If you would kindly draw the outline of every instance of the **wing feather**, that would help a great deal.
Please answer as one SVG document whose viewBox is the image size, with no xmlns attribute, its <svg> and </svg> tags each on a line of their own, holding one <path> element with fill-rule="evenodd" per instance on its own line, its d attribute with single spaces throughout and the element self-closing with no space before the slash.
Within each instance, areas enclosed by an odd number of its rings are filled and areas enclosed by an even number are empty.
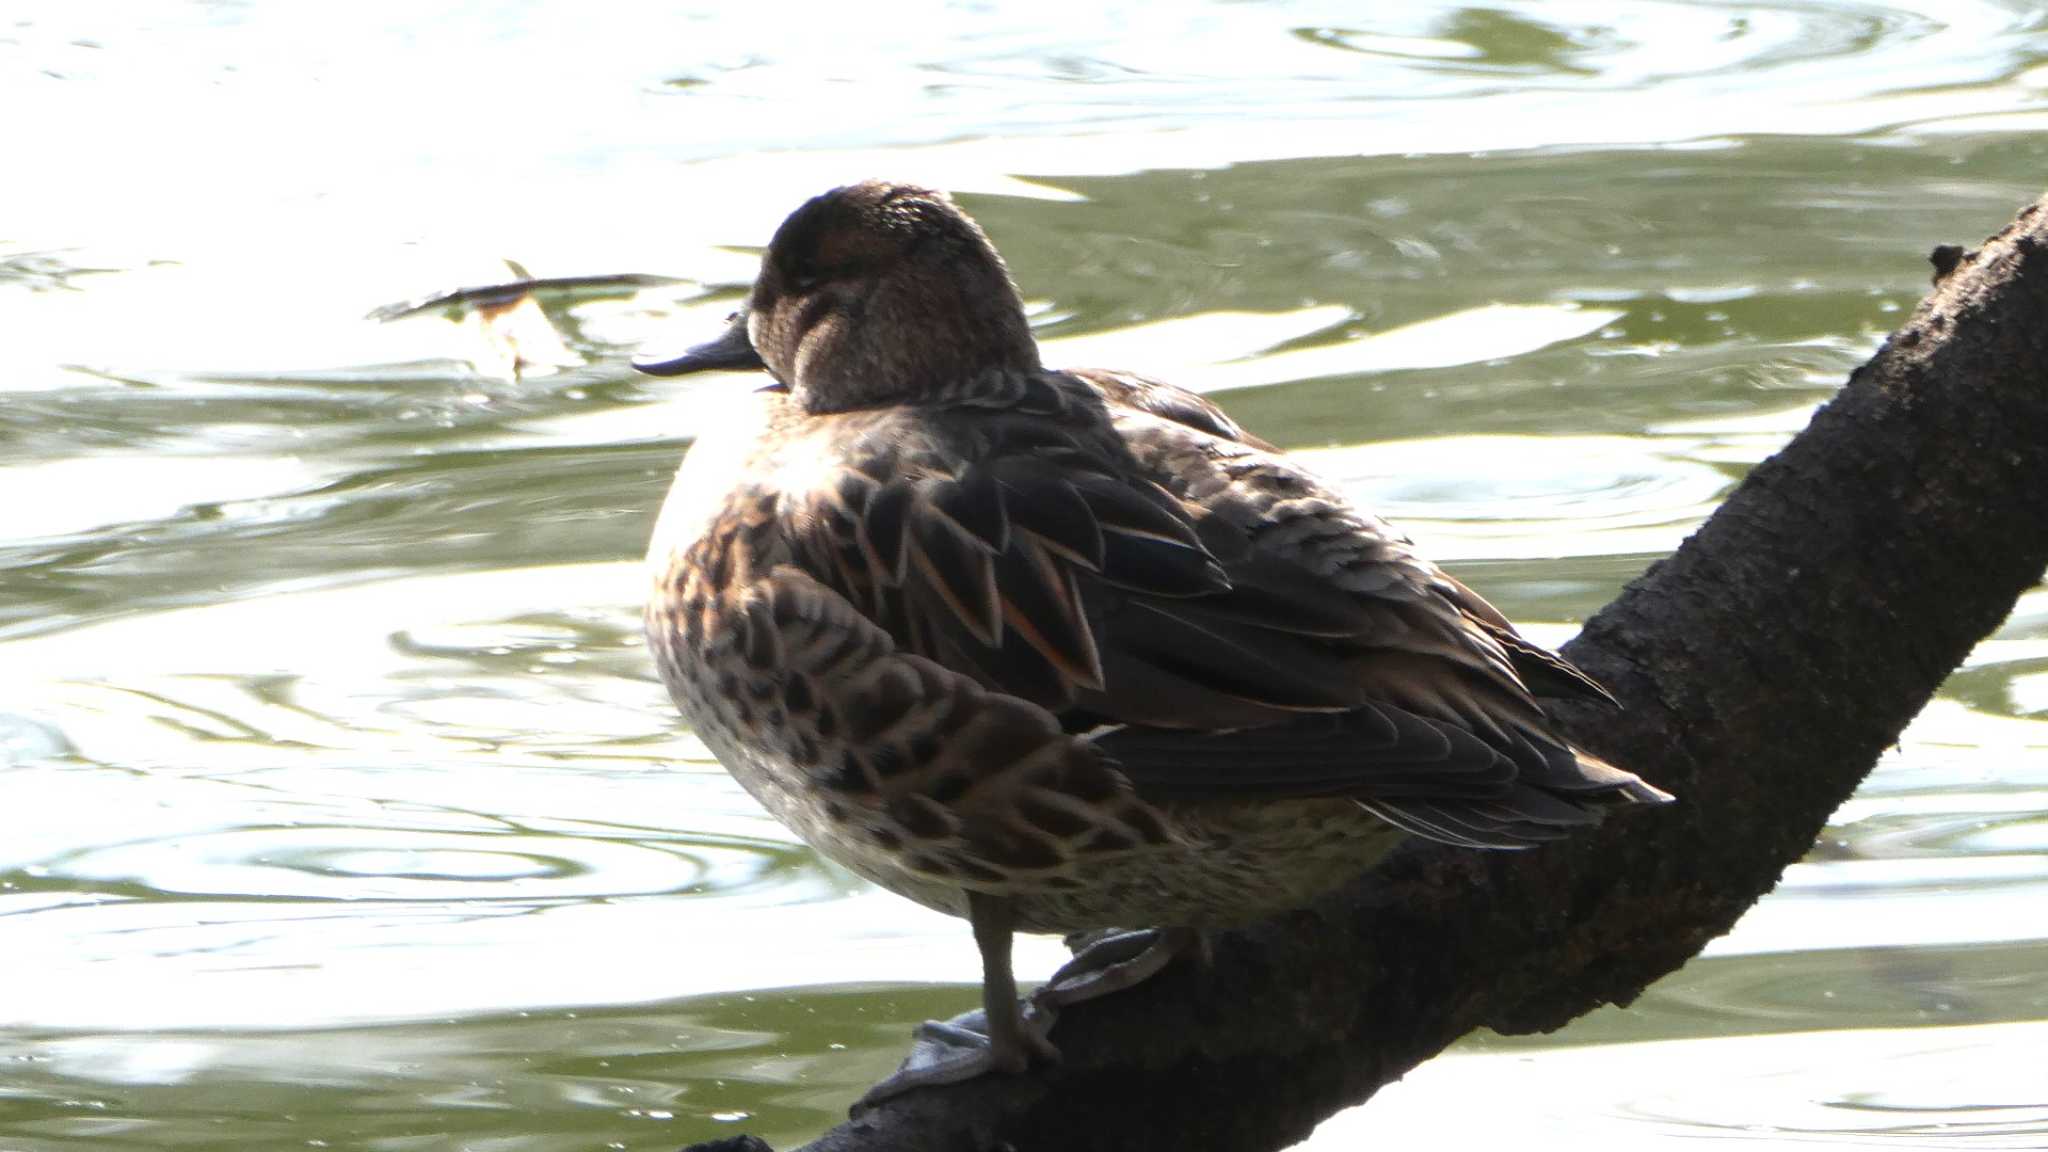
<svg viewBox="0 0 2048 1152">
<path fill-rule="evenodd" d="M 1601 804 L 1664 798 L 1632 775 L 1580 752 L 1557 734 L 1540 700 L 1554 696 L 1612 700 L 1588 676 L 1523 637 L 1482 598 L 1420 557 L 1404 538 L 1192 395 L 1129 374 L 1047 374 L 1004 391 L 962 389 L 956 406 L 919 409 L 915 435 L 858 434 L 838 476 L 824 476 L 798 523 L 815 525 L 800 564 L 807 575 L 863 611 L 902 650 L 964 673 L 984 690 L 1041 706 L 1069 733 L 1112 727 L 1092 744 L 1145 799 L 1161 804 L 1238 797 L 1350 797 L 1406 830 L 1456 843 L 1507 848 L 1542 841 L 1595 818 Z M 1060 805 L 1039 796 L 1045 824 L 1062 823 Z"/>
</svg>

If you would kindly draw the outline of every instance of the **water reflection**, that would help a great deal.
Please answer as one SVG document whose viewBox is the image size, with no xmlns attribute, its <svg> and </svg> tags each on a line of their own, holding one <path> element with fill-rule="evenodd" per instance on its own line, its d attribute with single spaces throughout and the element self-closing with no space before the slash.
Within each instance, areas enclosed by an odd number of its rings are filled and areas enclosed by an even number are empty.
<svg viewBox="0 0 2048 1152">
<path fill-rule="evenodd" d="M 1624 1150 L 1662 1139 L 1708 1139 L 1761 1147 L 1850 1146 L 1974 1149 L 2039 1147 L 2048 1134 L 2048 1100 L 2033 1069 L 2010 1057 L 2048 1042 L 2048 1027 L 2032 1022 L 1973 1027 L 1818 1033 L 1759 1042 L 1745 1038 L 1623 1045 L 1550 1054 L 1538 1062 L 1506 1055 L 1452 1055 L 1433 1062 L 1383 1092 L 1373 1107 L 1326 1122 L 1305 1149 L 1357 1147 L 1364 1140 L 1441 1131 L 1444 1115 L 1477 1092 L 1493 1103 L 1467 1129 L 1482 1140 L 1538 1131 L 1571 1131 L 1574 1147 Z M 1610 1114 L 1590 1119 L 1557 1104 L 1578 1095 L 1588 1083 L 1618 1084 L 1621 1100 Z"/>
</svg>

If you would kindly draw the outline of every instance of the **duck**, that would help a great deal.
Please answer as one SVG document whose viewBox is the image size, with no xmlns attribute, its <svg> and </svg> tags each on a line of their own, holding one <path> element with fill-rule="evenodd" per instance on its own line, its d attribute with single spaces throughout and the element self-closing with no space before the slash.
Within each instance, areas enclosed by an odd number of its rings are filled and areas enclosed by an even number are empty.
<svg viewBox="0 0 2048 1152">
<path fill-rule="evenodd" d="M 969 922 L 984 968 L 980 1010 L 919 1027 L 910 1058 L 862 1101 L 1058 1061 L 1051 1033 L 1062 1009 L 1138 985 L 1215 932 L 1314 904 L 1414 837 L 1473 850 L 1528 850 L 1597 824 L 1613 808 L 1665 804 L 1670 794 L 1573 744 L 1552 716 L 1557 701 L 1615 702 L 1593 678 L 1529 639 L 1482 597 L 1423 556 L 1410 539 L 1200 395 L 1132 371 L 1046 368 L 1009 269 L 983 230 L 941 191 L 873 179 L 828 190 L 797 207 L 772 235 L 747 298 L 718 335 L 677 355 L 636 358 L 637 369 L 659 377 L 720 370 L 766 374 L 731 427 L 701 435 L 682 461 L 650 542 L 646 637 L 656 667 L 682 717 L 744 789 L 821 855 L 887 890 Z M 1064 934 L 1086 946 L 1028 998 L 1020 999 L 1010 953 L 1017 932 Z"/>
</svg>

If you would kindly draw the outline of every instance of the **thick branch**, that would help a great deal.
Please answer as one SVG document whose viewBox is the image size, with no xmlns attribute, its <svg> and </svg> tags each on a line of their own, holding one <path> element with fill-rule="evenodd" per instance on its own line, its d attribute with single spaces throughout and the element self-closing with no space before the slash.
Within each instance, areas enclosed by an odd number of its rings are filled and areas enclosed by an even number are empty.
<svg viewBox="0 0 2048 1152">
<path fill-rule="evenodd" d="M 1222 938 L 1210 968 L 1182 964 L 1148 985 L 1069 1012 L 1055 1033 L 1067 1063 L 1053 1072 L 913 1093 L 822 1136 L 808 1152 L 1016 1149 L 1267 1150 L 1287 1144 L 1480 1025 L 1511 1032 L 1551 1029 L 1602 1003 L 1625 1003 L 1722 933 L 1794 862 L 1944 679 L 2048 564 L 2048 201 L 2040 202 L 1975 254 L 1950 252 L 1934 294 L 1785 449 L 1756 468 L 1701 530 L 1592 619 L 1568 653 L 1624 700 L 1625 713 L 1566 717 L 1582 742 L 1678 794 L 1678 805 L 1613 820 L 1595 835 L 1516 856 L 1417 846 L 1327 905 Z"/>
</svg>

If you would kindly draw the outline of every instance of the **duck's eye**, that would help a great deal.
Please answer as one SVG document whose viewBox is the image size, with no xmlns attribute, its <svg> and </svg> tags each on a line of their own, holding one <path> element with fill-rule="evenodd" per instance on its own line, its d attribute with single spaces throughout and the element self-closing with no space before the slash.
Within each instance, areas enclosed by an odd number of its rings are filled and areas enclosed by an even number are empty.
<svg viewBox="0 0 2048 1152">
<path fill-rule="evenodd" d="M 789 276 L 789 285 L 794 289 L 800 291 L 807 291 L 817 286 L 823 278 L 815 266 L 803 266 L 792 270 Z"/>
</svg>

